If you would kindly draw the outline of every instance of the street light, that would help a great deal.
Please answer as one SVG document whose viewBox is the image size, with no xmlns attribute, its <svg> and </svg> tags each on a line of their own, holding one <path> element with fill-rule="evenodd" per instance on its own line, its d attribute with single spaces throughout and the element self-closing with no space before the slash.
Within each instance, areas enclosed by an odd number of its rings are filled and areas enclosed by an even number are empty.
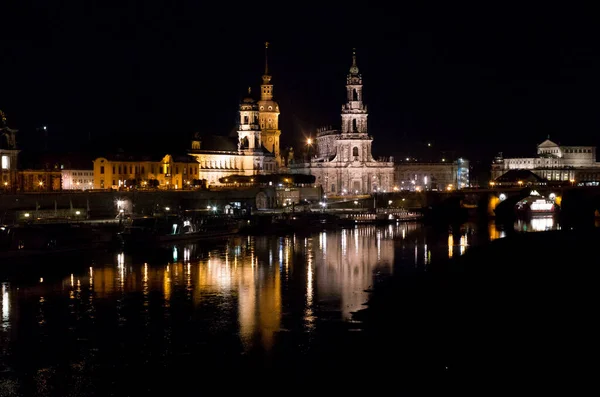
<svg viewBox="0 0 600 397">
<path fill-rule="evenodd" d="M 313 140 L 310 138 L 308 138 L 307 141 L 307 152 L 308 160 L 310 163 L 311 155 L 311 151 Z"/>
</svg>

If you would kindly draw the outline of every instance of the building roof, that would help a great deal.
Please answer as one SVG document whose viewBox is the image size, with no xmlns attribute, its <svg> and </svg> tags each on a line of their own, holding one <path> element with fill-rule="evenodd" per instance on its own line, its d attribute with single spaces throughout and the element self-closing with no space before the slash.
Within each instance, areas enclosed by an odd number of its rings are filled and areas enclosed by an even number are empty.
<svg viewBox="0 0 600 397">
<path fill-rule="evenodd" d="M 207 135 L 209 136 L 202 136 L 200 139 L 200 151 L 237 151 L 238 149 L 237 142 L 238 144 L 237 136 L 233 137 L 234 136 Z"/>
<path fill-rule="evenodd" d="M 543 182 L 547 182 L 546 178 L 541 177 L 529 170 L 521 169 L 514 169 L 508 171 L 502 175 L 495 179 L 495 182 L 504 183 L 518 183 L 518 181 L 539 183 Z"/>
<path fill-rule="evenodd" d="M 146 161 L 153 162 L 161 162 L 165 156 L 170 155 L 174 162 L 197 162 L 193 157 L 186 154 L 172 154 L 168 153 L 160 154 L 155 154 L 143 155 L 139 154 L 119 153 L 110 154 L 99 156 L 105 158 L 110 161 L 131 161 L 142 162 Z"/>
<path fill-rule="evenodd" d="M 550 147 L 555 147 L 559 146 L 559 145 L 549 139 L 546 139 L 545 141 L 538 145 L 539 148 Z"/>
</svg>

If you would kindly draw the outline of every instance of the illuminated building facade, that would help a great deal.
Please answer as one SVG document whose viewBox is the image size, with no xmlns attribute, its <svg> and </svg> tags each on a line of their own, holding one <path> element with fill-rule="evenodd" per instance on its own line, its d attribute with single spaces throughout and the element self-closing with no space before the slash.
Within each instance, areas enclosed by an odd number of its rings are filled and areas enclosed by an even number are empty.
<svg viewBox="0 0 600 397">
<path fill-rule="evenodd" d="M 562 146 L 548 139 L 537 146 L 537 157 L 523 158 L 503 158 L 501 152 L 493 161 L 491 174 L 493 180 L 511 170 L 530 170 L 537 175 L 550 181 L 561 182 L 559 181 L 596 182 L 600 182 L 600 163 L 596 162 L 596 147 L 592 146 Z"/>
<path fill-rule="evenodd" d="M 31 169 L 19 170 L 17 174 L 18 178 L 17 184 L 20 191 L 25 192 L 37 192 L 60 191 L 62 186 L 61 179 L 61 171 L 57 168 L 53 169 Z"/>
<path fill-rule="evenodd" d="M 282 161 L 280 150 L 280 139 L 281 131 L 279 128 L 279 117 L 280 113 L 278 103 L 273 100 L 273 85 L 271 82 L 272 77 L 268 72 L 268 64 L 267 53 L 268 43 L 265 43 L 265 72 L 262 77 L 261 94 L 258 104 L 259 110 L 259 121 L 264 148 L 274 155 L 277 167 L 281 167 Z"/>
<path fill-rule="evenodd" d="M 356 63 L 356 54 L 353 52 L 353 61 L 348 74 L 346 83 L 347 101 L 342 107 L 341 118 L 341 131 L 333 130 L 328 128 L 319 130 L 316 137 L 316 153 L 312 153 L 312 141 L 308 142 L 309 157 L 306 162 L 297 163 L 290 166 L 291 172 L 311 174 L 315 176 L 317 185 L 322 186 L 325 194 L 359 194 L 391 191 L 394 184 L 394 168 L 393 159 L 379 161 L 373 158 L 371 150 L 373 139 L 368 133 L 367 122 L 368 114 L 367 107 L 363 101 L 363 87 L 362 78 Z"/>
<path fill-rule="evenodd" d="M 244 175 L 249 176 L 263 174 L 269 174 L 277 172 L 277 163 L 274 155 L 265 149 L 260 124 L 259 104 L 250 96 L 250 88 L 248 94 L 239 105 L 239 118 L 236 138 L 217 136 L 201 137 L 197 134 L 192 142 L 192 148 L 188 153 L 195 158 L 199 169 L 199 179 L 205 179 L 209 186 L 222 184 L 219 179 L 234 175 Z"/>
<path fill-rule="evenodd" d="M 65 190 L 86 190 L 94 188 L 94 173 L 93 169 L 61 169 L 62 189 Z"/>
<path fill-rule="evenodd" d="M 278 103 L 274 100 L 272 78 L 269 74 L 266 53 L 269 44 L 265 42 L 265 70 L 262 80 L 260 100 L 256 101 L 252 96 L 250 87 L 248 93 L 241 101 L 238 110 L 239 115 L 236 133 L 229 136 L 207 135 L 196 134 L 193 138 L 191 148 L 188 152 L 191 156 L 195 157 L 199 165 L 198 179 L 206 180 L 208 185 L 216 186 L 224 184 L 219 180 L 234 175 L 243 175 L 247 176 L 276 173 L 283 162 L 280 153 L 280 138 L 279 119 L 280 111 Z"/>
<path fill-rule="evenodd" d="M 191 157 L 186 155 L 178 156 L 168 154 L 161 158 L 141 157 L 134 157 L 119 154 L 111 157 L 100 157 L 93 161 L 93 185 L 95 189 L 114 189 L 132 187 L 154 187 L 164 189 L 182 189 L 193 185 L 198 173 L 198 163 Z"/>
<path fill-rule="evenodd" d="M 408 190 L 412 191 L 427 190 L 431 190 L 436 191 L 461 189 L 470 186 L 469 169 L 469 161 L 463 158 L 460 158 L 453 162 L 439 162 L 435 163 L 411 162 L 398 163 L 395 165 L 396 181 L 395 190 Z"/>
<path fill-rule="evenodd" d="M 19 150 L 17 150 L 16 137 L 17 130 L 9 128 L 6 123 L 6 116 L 0 109 L 0 191 L 5 191 L 16 190 L 18 182 L 17 173 L 17 162 Z"/>
</svg>

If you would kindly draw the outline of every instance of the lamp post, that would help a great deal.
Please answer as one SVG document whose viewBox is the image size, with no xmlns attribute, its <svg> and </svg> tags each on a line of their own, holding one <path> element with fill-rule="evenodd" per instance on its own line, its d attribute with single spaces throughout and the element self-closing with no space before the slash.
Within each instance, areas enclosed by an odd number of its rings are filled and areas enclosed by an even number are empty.
<svg viewBox="0 0 600 397">
<path fill-rule="evenodd" d="M 308 138 L 307 141 L 307 157 L 308 157 L 307 161 L 310 162 L 311 158 L 311 152 L 312 144 L 313 142 L 311 138 Z"/>
</svg>

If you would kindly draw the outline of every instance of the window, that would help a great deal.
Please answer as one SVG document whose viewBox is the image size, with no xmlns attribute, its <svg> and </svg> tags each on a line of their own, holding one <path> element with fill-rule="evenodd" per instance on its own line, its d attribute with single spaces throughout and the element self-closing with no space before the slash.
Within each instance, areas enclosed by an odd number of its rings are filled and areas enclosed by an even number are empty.
<svg viewBox="0 0 600 397">
<path fill-rule="evenodd" d="M 121 173 L 122 170 L 120 164 L 118 167 L 118 173 L 121 174 L 122 172 Z"/>
<path fill-rule="evenodd" d="M 8 170 L 10 167 L 10 160 L 8 156 L 4 155 L 3 155 L 1 159 L 1 168 L 5 170 Z"/>
<path fill-rule="evenodd" d="M 130 174 L 134 172 L 132 172 L 132 167 L 130 164 L 129 168 L 129 172 Z"/>
<path fill-rule="evenodd" d="M 175 168 L 175 174 L 178 174 L 179 173 L 179 169 L 177 165 Z"/>
<path fill-rule="evenodd" d="M 248 116 L 244 116 L 244 123 L 242 124 L 247 124 L 249 123 L 249 119 Z"/>
<path fill-rule="evenodd" d="M 357 130 L 357 121 L 358 120 L 354 119 L 352 121 L 352 128 L 353 132 L 357 132 L 358 128 Z"/>
<path fill-rule="evenodd" d="M 144 174 L 145 174 L 145 167 L 143 166 L 141 166 L 141 173 Z"/>
<path fill-rule="evenodd" d="M 353 89 L 353 101 L 358 101 L 358 94 L 356 89 Z"/>
<path fill-rule="evenodd" d="M 112 172 L 114 175 L 115 171 L 115 167 L 113 164 L 112 168 Z"/>
<path fill-rule="evenodd" d="M 104 174 L 104 166 L 101 166 L 100 169 L 100 174 Z"/>
<path fill-rule="evenodd" d="M 335 192 L 335 184 L 331 184 L 331 192 Z"/>
<path fill-rule="evenodd" d="M 112 185 L 116 185 L 116 181 L 114 179 L 112 182 Z"/>
<path fill-rule="evenodd" d="M 359 152 L 358 147 L 354 147 L 353 150 L 353 155 L 354 157 L 358 157 L 359 156 Z"/>
</svg>

